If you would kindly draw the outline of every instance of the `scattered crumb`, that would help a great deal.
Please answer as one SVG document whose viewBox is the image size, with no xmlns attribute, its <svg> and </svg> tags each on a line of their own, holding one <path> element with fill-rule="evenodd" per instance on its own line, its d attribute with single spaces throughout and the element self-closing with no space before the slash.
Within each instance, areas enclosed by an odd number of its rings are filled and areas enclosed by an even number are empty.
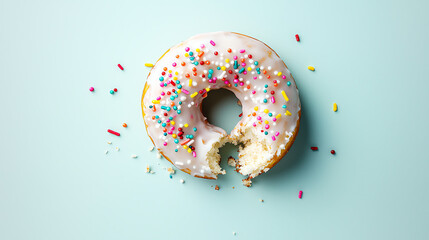
<svg viewBox="0 0 429 240">
<path fill-rule="evenodd" d="M 139 156 L 135 155 L 131 155 L 131 158 L 137 158 Z"/>
<path fill-rule="evenodd" d="M 232 232 L 232 233 L 235 237 L 236 233 L 236 232 Z"/>
<path fill-rule="evenodd" d="M 149 173 L 150 171 L 150 166 L 148 164 L 146 168 L 146 173 Z"/>
<path fill-rule="evenodd" d="M 108 144 L 112 144 L 112 142 L 108 141 L 107 142 Z"/>
<path fill-rule="evenodd" d="M 259 201 L 263 203 L 265 201 L 263 199 L 259 199 Z"/>
<path fill-rule="evenodd" d="M 148 147 L 150 148 L 147 150 L 152 151 L 154 150 L 154 146 L 150 146 L 152 147 Z"/>
<path fill-rule="evenodd" d="M 180 179 L 180 183 L 183 183 L 181 184 L 185 183 L 185 180 L 184 179 Z"/>
<path fill-rule="evenodd" d="M 229 155 L 228 161 L 228 165 L 234 167 L 236 167 L 236 159 L 234 157 L 230 156 Z"/>
<path fill-rule="evenodd" d="M 116 151 L 119 151 L 121 149 L 118 147 L 116 147 Z"/>
<path fill-rule="evenodd" d="M 216 185 L 215 188 L 215 190 L 219 190 L 220 189 L 218 185 Z"/>
<path fill-rule="evenodd" d="M 162 158 L 162 155 L 159 153 L 157 153 L 157 158 L 160 159 Z"/>
<path fill-rule="evenodd" d="M 249 187 L 251 187 L 252 181 L 249 179 L 243 179 L 242 181 L 244 186 Z"/>
<path fill-rule="evenodd" d="M 233 189 L 235 189 L 234 185 L 232 188 Z"/>
<path fill-rule="evenodd" d="M 240 100 L 237 100 L 237 105 L 242 106 L 242 104 Z"/>
<path fill-rule="evenodd" d="M 150 173 L 152 174 L 156 173 L 155 172 L 151 170 Z"/>
<path fill-rule="evenodd" d="M 167 169 L 167 171 L 171 174 L 175 174 L 175 170 L 174 169 L 170 167 L 170 168 Z"/>
<path fill-rule="evenodd" d="M 106 149 L 105 154 L 108 154 L 109 151 L 107 150 Z"/>
</svg>

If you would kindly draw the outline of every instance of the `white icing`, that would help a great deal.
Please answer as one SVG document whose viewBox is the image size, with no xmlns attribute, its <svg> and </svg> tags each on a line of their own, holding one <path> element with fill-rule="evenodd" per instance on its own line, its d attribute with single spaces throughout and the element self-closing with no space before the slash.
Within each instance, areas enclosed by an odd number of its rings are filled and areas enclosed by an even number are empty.
<svg viewBox="0 0 429 240">
<path fill-rule="evenodd" d="M 191 94 L 207 88 L 213 89 L 226 88 L 233 92 L 242 104 L 243 115 L 241 120 L 232 131 L 230 137 L 239 136 L 240 129 L 252 127 L 255 122 L 257 131 L 271 145 L 270 155 L 279 156 L 294 132 L 299 118 L 300 104 L 299 95 L 295 82 L 281 59 L 268 47 L 263 43 L 250 37 L 228 32 L 215 32 L 195 36 L 173 47 L 156 63 L 147 79 L 148 89 L 143 99 L 144 120 L 148 126 L 148 133 L 154 141 L 156 148 L 172 161 L 180 169 L 190 171 L 192 175 L 213 178 L 217 178 L 211 171 L 206 158 L 207 154 L 214 144 L 227 134 L 223 129 L 206 123 L 200 109 L 204 94 L 197 93 L 193 98 Z M 183 128 L 184 136 L 192 134 L 194 138 L 185 145 L 196 148 L 191 153 L 180 144 L 187 139 L 172 138 L 173 134 L 178 134 L 178 128 Z M 162 88 L 159 83 L 170 83 L 175 76 L 182 86 L 181 92 L 172 101 L 169 97 L 177 95 L 171 91 L 178 87 L 170 84 Z M 185 57 L 185 47 L 191 48 L 188 52 L 193 52 L 195 59 L 202 59 L 211 63 L 210 65 L 194 65 L 189 57 Z M 232 84 L 236 73 L 239 77 L 236 86 L 229 87 L 224 83 L 223 76 Z M 213 70 L 212 77 L 218 78 L 214 84 L 208 76 L 209 69 Z M 234 56 L 236 56 L 239 65 L 238 69 L 234 69 Z M 204 52 L 203 57 L 198 57 L 197 47 Z M 192 83 L 190 87 L 186 74 L 190 74 Z M 269 129 L 265 129 L 265 120 L 269 120 Z M 290 101 L 285 100 L 282 95 L 282 89 Z M 171 107 L 170 111 L 163 110 L 160 106 Z M 242 65 L 240 58 L 245 58 L 246 67 Z M 281 117 L 274 122 L 272 119 L 280 113 Z M 170 105 L 173 101 L 180 114 Z M 193 75 L 192 68 L 196 68 L 197 77 Z M 264 110 L 266 109 L 274 115 L 270 117 Z M 227 68 L 224 70 L 216 70 L 217 66 Z M 277 80 L 278 87 L 273 86 L 273 80 Z M 291 114 L 290 116 L 284 115 L 287 109 Z M 148 107 L 153 105 L 156 107 L 156 111 Z M 179 144 L 174 143 L 174 139 L 179 139 Z M 158 80 L 161 76 L 165 77 L 163 81 Z M 163 136 L 165 128 L 168 136 Z M 157 99 L 161 103 L 152 103 Z M 271 91 L 275 91 L 275 94 L 271 96 Z M 268 135 L 264 135 L 264 131 L 268 131 Z M 260 74 L 255 70 L 259 67 Z M 274 95 L 275 104 L 271 99 Z M 209 42 L 215 42 L 215 47 Z M 244 72 L 238 72 L 244 67 Z M 291 86 L 286 86 L 289 80 Z M 168 90 L 172 95 L 166 95 Z M 159 119 L 153 119 L 157 114 Z M 267 74 L 261 73 L 266 69 Z M 267 93 L 263 93 L 264 89 L 267 89 Z M 264 97 L 268 101 L 264 104 Z M 171 125 L 162 126 L 163 123 Z M 228 52 L 229 47 L 233 52 Z M 164 66 L 169 69 L 164 71 Z M 264 88 L 266 83 L 269 88 Z M 182 105 L 177 104 L 182 100 Z M 165 111 L 169 116 L 164 116 Z M 197 131 L 192 131 L 195 126 Z M 274 135 L 276 140 L 271 140 Z M 250 89 L 246 88 L 250 83 Z M 287 105 L 286 109 L 281 106 Z M 244 53 L 239 52 L 244 49 Z M 252 55 L 251 60 L 248 55 Z M 229 63 L 225 62 L 229 58 Z M 171 65 L 175 63 L 175 68 Z M 173 70 L 170 74 L 168 70 Z M 281 72 L 281 76 L 276 75 Z M 172 121 L 168 117 L 173 117 Z M 205 45 L 202 49 L 201 44 Z M 217 51 L 218 55 L 213 54 Z M 186 65 L 182 66 L 183 61 Z M 252 68 L 249 72 L 248 67 Z M 161 92 L 165 93 L 162 97 Z M 257 106 L 258 110 L 253 109 Z M 251 115 L 255 112 L 256 116 Z M 261 120 L 256 119 L 260 116 Z M 231 70 L 232 74 L 227 72 Z M 275 136 L 278 131 L 279 135 Z"/>
</svg>

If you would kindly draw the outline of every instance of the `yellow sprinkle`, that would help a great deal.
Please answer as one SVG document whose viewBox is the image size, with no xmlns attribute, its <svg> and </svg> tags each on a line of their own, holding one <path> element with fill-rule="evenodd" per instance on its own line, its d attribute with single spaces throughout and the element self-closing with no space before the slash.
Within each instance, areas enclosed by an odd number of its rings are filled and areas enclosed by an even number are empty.
<svg viewBox="0 0 429 240">
<path fill-rule="evenodd" d="M 251 71 L 252 69 L 253 68 L 249 67 L 248 66 L 247 71 Z"/>
<path fill-rule="evenodd" d="M 176 134 L 172 134 L 172 137 L 175 138 L 178 136 Z"/>
<path fill-rule="evenodd" d="M 276 75 L 279 76 L 283 75 L 282 74 L 282 72 L 280 72 Z"/>
<path fill-rule="evenodd" d="M 333 111 L 336 112 L 337 112 L 338 108 L 337 104 L 335 102 L 333 105 Z"/>
<path fill-rule="evenodd" d="M 172 70 L 167 71 L 170 73 L 172 73 Z"/>
<path fill-rule="evenodd" d="M 192 79 L 189 79 L 189 84 L 188 84 L 191 88 L 192 86 Z"/>
<path fill-rule="evenodd" d="M 179 73 L 177 72 L 175 72 L 175 75 L 179 75 Z"/>
<path fill-rule="evenodd" d="M 172 123 L 170 124 L 175 125 L 175 122 L 173 121 L 170 122 Z"/>
<path fill-rule="evenodd" d="M 283 89 L 281 93 L 286 101 L 290 101 L 289 100 L 285 92 L 284 93 Z"/>
<path fill-rule="evenodd" d="M 270 122 L 267 120 L 266 119 L 264 123 L 267 124 Z"/>
<path fill-rule="evenodd" d="M 192 149 L 190 148 L 188 148 L 188 152 L 191 153 L 192 151 Z"/>
<path fill-rule="evenodd" d="M 152 67 L 155 65 L 151 63 L 145 63 L 144 65 L 147 67 Z"/>
<path fill-rule="evenodd" d="M 230 60 L 228 58 L 224 60 L 226 61 L 224 62 L 229 63 Z"/>
<path fill-rule="evenodd" d="M 285 115 L 289 116 L 293 115 L 287 110 L 285 114 Z"/>
<path fill-rule="evenodd" d="M 190 126 L 186 123 L 185 125 L 184 123 L 184 127 L 188 128 L 186 127 Z"/>
<path fill-rule="evenodd" d="M 195 93 L 191 94 L 191 98 L 193 98 L 199 93 L 197 92 L 193 92 Z"/>
<path fill-rule="evenodd" d="M 197 47 L 196 52 L 200 52 L 200 49 L 198 48 Z"/>
<path fill-rule="evenodd" d="M 308 66 L 308 70 L 315 71 L 315 68 L 312 66 Z"/>
<path fill-rule="evenodd" d="M 186 52 L 184 56 L 186 57 L 189 57 L 189 54 L 187 53 Z"/>
<path fill-rule="evenodd" d="M 189 147 L 187 145 L 183 145 L 183 148 L 186 149 Z"/>
<path fill-rule="evenodd" d="M 276 117 L 276 119 L 280 119 L 281 118 L 281 114 L 278 114 Z"/>
<path fill-rule="evenodd" d="M 223 65 L 221 68 L 222 71 L 225 71 L 226 69 L 225 65 L 224 67 Z"/>
<path fill-rule="evenodd" d="M 161 102 L 157 100 L 152 100 L 152 103 L 155 104 L 159 104 Z"/>
<path fill-rule="evenodd" d="M 266 109 L 265 108 L 264 113 L 269 113 L 269 111 L 270 110 Z"/>
<path fill-rule="evenodd" d="M 181 93 L 181 89 L 179 89 L 177 91 L 179 95 Z"/>
<path fill-rule="evenodd" d="M 254 109 L 256 111 L 258 111 L 258 106 L 255 106 Z"/>
<path fill-rule="evenodd" d="M 209 92 L 211 90 L 208 86 L 206 89 L 206 92 Z"/>
<path fill-rule="evenodd" d="M 173 76 L 173 80 L 177 80 L 179 78 L 175 76 L 174 78 Z"/>
</svg>

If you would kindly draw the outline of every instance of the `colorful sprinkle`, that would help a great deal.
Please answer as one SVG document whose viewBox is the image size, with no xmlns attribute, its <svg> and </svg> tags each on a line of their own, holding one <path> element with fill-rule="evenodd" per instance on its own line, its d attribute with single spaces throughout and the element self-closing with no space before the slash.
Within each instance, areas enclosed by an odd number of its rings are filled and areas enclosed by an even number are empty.
<svg viewBox="0 0 429 240">
<path fill-rule="evenodd" d="M 93 92 L 95 90 L 94 87 L 90 87 L 89 90 L 89 91 Z"/>
<path fill-rule="evenodd" d="M 300 200 L 302 197 L 303 191 L 299 191 L 299 192 L 298 196 Z"/>
<path fill-rule="evenodd" d="M 338 108 L 337 104 L 335 102 L 333 105 L 333 111 L 336 112 L 337 112 Z"/>
<path fill-rule="evenodd" d="M 296 34 L 295 37 L 297 42 L 300 42 L 300 38 L 298 34 Z"/>
<path fill-rule="evenodd" d="M 155 65 L 151 63 L 145 63 L 144 65 L 147 67 L 152 67 Z"/>
<path fill-rule="evenodd" d="M 308 70 L 313 71 L 315 71 L 315 68 L 312 66 L 308 66 Z"/>
<path fill-rule="evenodd" d="M 110 129 L 109 129 L 106 131 L 114 135 L 119 136 L 120 136 L 120 133 L 117 132 Z"/>
<path fill-rule="evenodd" d="M 318 147 L 313 146 L 312 148 L 311 146 L 311 150 L 316 151 L 318 150 Z"/>
<path fill-rule="evenodd" d="M 121 64 L 116 65 L 121 69 L 119 70 L 122 70 L 123 72 L 124 69 Z"/>
</svg>

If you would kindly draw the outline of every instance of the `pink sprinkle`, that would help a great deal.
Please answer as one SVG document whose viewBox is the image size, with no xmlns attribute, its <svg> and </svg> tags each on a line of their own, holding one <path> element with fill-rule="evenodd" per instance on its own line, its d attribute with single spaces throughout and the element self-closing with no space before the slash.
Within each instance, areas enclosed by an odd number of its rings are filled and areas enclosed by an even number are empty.
<svg viewBox="0 0 429 240">
<path fill-rule="evenodd" d="M 235 61 L 236 60 L 239 58 L 236 56 L 233 57 Z"/>
<path fill-rule="evenodd" d="M 240 53 L 244 53 L 245 51 L 246 50 L 242 49 L 241 48 Z"/>
<path fill-rule="evenodd" d="M 202 48 L 205 48 L 205 45 L 203 44 L 202 43 L 200 47 Z"/>
<path fill-rule="evenodd" d="M 252 78 L 255 80 L 258 78 L 256 76 Z"/>
<path fill-rule="evenodd" d="M 160 87 L 164 87 L 164 83 L 160 83 Z"/>
<path fill-rule="evenodd" d="M 242 86 L 244 85 L 244 82 L 240 82 L 239 85 Z"/>
<path fill-rule="evenodd" d="M 247 71 L 244 71 L 243 74 L 246 75 L 247 73 Z"/>
<path fill-rule="evenodd" d="M 281 133 L 277 132 L 276 131 L 275 136 L 279 136 L 279 134 Z"/>
<path fill-rule="evenodd" d="M 246 67 L 246 63 L 245 63 L 240 64 L 244 67 L 245 65 Z"/>
<path fill-rule="evenodd" d="M 167 146 L 167 142 L 163 142 L 165 143 L 162 145 Z"/>
<path fill-rule="evenodd" d="M 299 194 L 298 196 L 301 200 L 303 192 L 304 191 L 299 191 Z"/>
<path fill-rule="evenodd" d="M 210 83 L 214 82 L 210 79 L 207 81 Z"/>
<path fill-rule="evenodd" d="M 234 83 L 238 83 L 240 81 L 238 79 L 234 79 L 233 81 Z"/>
<path fill-rule="evenodd" d="M 218 80 L 216 79 L 218 78 L 214 77 L 211 79 L 215 82 Z"/>
<path fill-rule="evenodd" d="M 229 84 L 231 82 L 227 81 L 224 81 L 225 84 Z"/>
<path fill-rule="evenodd" d="M 253 123 L 253 126 L 256 127 L 256 123 Z"/>
<path fill-rule="evenodd" d="M 172 132 L 175 128 L 173 125 L 171 128 Z"/>
<path fill-rule="evenodd" d="M 173 131 L 168 131 L 168 135 L 169 133 L 171 136 L 172 132 Z"/>
<path fill-rule="evenodd" d="M 197 158 L 196 157 L 196 152 L 194 150 L 192 153 L 193 157 Z"/>
<path fill-rule="evenodd" d="M 158 96 L 156 99 L 159 100 L 162 98 Z"/>
<path fill-rule="evenodd" d="M 269 129 L 270 126 L 267 124 L 265 126 L 266 129 Z"/>
<path fill-rule="evenodd" d="M 258 115 L 257 120 L 261 120 L 261 117 L 259 116 Z"/>
<path fill-rule="evenodd" d="M 185 90 L 187 89 L 182 89 L 182 92 L 186 93 L 184 94 L 189 94 L 189 91 Z"/>
<path fill-rule="evenodd" d="M 275 103 L 275 99 L 273 95 L 271 98 L 271 102 L 274 103 Z"/>
<path fill-rule="evenodd" d="M 216 45 L 214 41 L 210 40 L 210 44 L 214 46 Z"/>
<path fill-rule="evenodd" d="M 275 136 L 272 136 L 272 140 L 275 141 L 276 140 Z"/>
<path fill-rule="evenodd" d="M 107 130 L 107 131 L 112 134 L 118 136 L 120 136 L 120 133 L 117 132 L 110 129 Z"/>
<path fill-rule="evenodd" d="M 164 96 L 165 94 L 165 92 L 161 92 L 161 95 Z M 158 100 L 159 100 L 159 99 L 158 98 Z"/>
<path fill-rule="evenodd" d="M 254 90 L 253 89 L 252 94 L 255 94 L 257 92 Z"/>
<path fill-rule="evenodd" d="M 191 49 L 188 47 L 186 47 L 185 50 L 187 52 Z"/>
<path fill-rule="evenodd" d="M 177 65 L 174 61 L 172 65 L 173 67 L 177 67 L 175 66 Z"/>
<path fill-rule="evenodd" d="M 282 79 L 286 79 L 286 76 L 284 75 L 283 74 Z"/>
<path fill-rule="evenodd" d="M 167 75 L 170 77 L 172 77 L 172 74 Z"/>
<path fill-rule="evenodd" d="M 94 87 L 90 87 L 89 89 L 92 93 L 94 91 Z"/>
<path fill-rule="evenodd" d="M 278 119 L 274 117 L 272 120 L 273 120 L 274 122 Z"/>
</svg>

